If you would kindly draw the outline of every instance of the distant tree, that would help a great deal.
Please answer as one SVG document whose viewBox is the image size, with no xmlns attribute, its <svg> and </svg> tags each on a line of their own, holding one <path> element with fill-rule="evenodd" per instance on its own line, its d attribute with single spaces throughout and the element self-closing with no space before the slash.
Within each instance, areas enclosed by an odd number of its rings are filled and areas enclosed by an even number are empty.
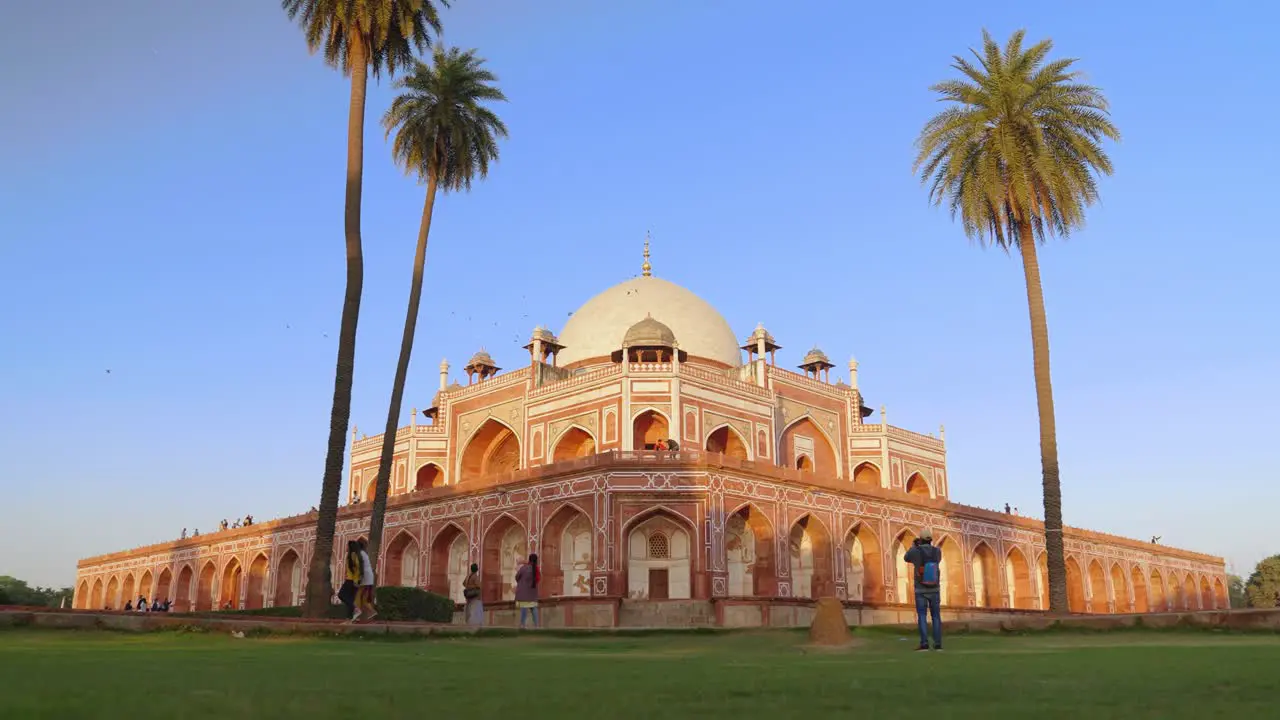
<svg viewBox="0 0 1280 720">
<path fill-rule="evenodd" d="M 485 61 L 473 52 L 436 46 L 431 65 L 417 60 L 412 70 L 395 84 L 403 93 L 394 100 L 382 121 L 388 137 L 394 132 L 393 156 L 408 174 L 415 174 L 426 186 L 426 195 L 419 228 L 407 310 L 388 411 L 374 493 L 369 540 L 369 557 L 378 557 L 383 531 L 392 464 L 406 378 L 411 356 L 422 291 L 425 259 L 437 191 L 469 190 L 474 179 L 487 177 L 488 165 L 499 158 L 498 138 L 508 135 L 503 121 L 485 104 L 507 100 L 495 84 L 498 78 L 483 66 Z"/>
<path fill-rule="evenodd" d="M 53 607 L 59 606 L 65 596 L 69 601 L 73 593 L 71 588 L 56 589 L 38 586 L 33 588 L 25 581 L 9 576 L 0 576 L 0 605 L 15 605 Z"/>
<path fill-rule="evenodd" d="M 1245 591 L 1248 598 L 1249 606 L 1255 608 L 1273 608 L 1278 606 L 1277 599 L 1280 595 L 1280 555 L 1274 555 L 1261 561 L 1250 576 L 1245 585 Z"/>
<path fill-rule="evenodd" d="M 340 323 L 334 388 L 313 555 L 308 573 L 306 613 L 313 617 L 323 617 L 328 610 L 333 589 L 324 569 L 330 567 L 349 422 L 358 320 L 363 282 L 361 215 L 364 124 L 367 80 L 370 73 L 377 77 L 384 71 L 391 75 L 412 61 L 414 48 L 420 51 L 429 46 L 431 31 L 438 35 L 441 29 L 436 4 L 447 7 L 449 0 L 280 0 L 288 17 L 300 25 L 310 52 L 322 51 L 325 62 L 351 79 L 348 119 L 344 224 L 346 259 L 346 282 Z"/>
<path fill-rule="evenodd" d="M 1015 247 L 1021 255 L 1029 309 L 1039 429 L 1050 610 L 1056 613 L 1069 612 L 1062 528 L 1061 492 L 1046 313 L 1036 247 L 1053 235 L 1064 236 L 1084 223 L 1085 209 L 1098 198 L 1095 174 L 1111 174 L 1113 165 L 1102 147 L 1102 139 L 1118 140 L 1119 132 L 1108 118 L 1108 103 L 1098 88 L 1082 83 L 1073 59 L 1049 60 L 1050 39 L 1024 48 L 1024 30 L 1013 33 L 1003 48 L 984 30 L 982 51 L 973 51 L 977 62 L 955 55 L 952 66 L 962 76 L 931 87 L 948 106 L 928 121 L 917 139 L 918 154 L 914 165 L 935 204 L 947 203 L 953 218 L 958 216 L 967 235 L 983 246 L 993 244 L 1007 251 Z"/>
<path fill-rule="evenodd" d="M 1228 589 L 1230 604 L 1231 609 L 1245 608 L 1249 606 L 1247 593 L 1244 579 L 1238 575 L 1232 574 L 1228 576 Z"/>
</svg>

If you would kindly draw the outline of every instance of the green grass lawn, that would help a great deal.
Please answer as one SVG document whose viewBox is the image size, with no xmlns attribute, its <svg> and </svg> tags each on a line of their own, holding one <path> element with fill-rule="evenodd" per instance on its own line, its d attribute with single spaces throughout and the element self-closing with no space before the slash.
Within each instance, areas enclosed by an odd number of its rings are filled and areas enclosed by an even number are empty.
<svg viewBox="0 0 1280 720">
<path fill-rule="evenodd" d="M 513 718 L 767 718 L 880 717 L 1188 718 L 1273 716 L 1280 701 L 1280 636 L 1192 632 L 1125 631 L 1112 634 L 1049 633 L 1025 636 L 962 636 L 951 638 L 945 653 L 913 653 L 913 641 L 882 630 L 858 633 L 856 648 L 837 652 L 809 649 L 804 634 L 782 631 L 700 636 L 475 638 L 411 640 L 280 638 L 235 639 L 225 635 L 162 633 L 135 635 L 101 632 L 14 630 L 0 632 L 0 718 L 264 718 Z"/>
</svg>

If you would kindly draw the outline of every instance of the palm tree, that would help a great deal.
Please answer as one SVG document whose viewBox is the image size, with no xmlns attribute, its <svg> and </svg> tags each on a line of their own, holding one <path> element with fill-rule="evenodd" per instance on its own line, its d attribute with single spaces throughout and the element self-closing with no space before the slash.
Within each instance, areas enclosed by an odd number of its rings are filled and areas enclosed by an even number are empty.
<svg viewBox="0 0 1280 720">
<path fill-rule="evenodd" d="M 506 101 L 505 95 L 493 84 L 497 79 L 474 52 L 436 46 L 431 65 L 416 60 L 412 71 L 395 84 L 404 92 L 395 99 L 381 121 L 388 136 L 395 132 L 392 148 L 395 159 L 408 173 L 416 173 L 427 187 L 418 236 L 407 311 L 386 422 L 373 502 L 369 544 L 371 557 L 377 557 L 381 542 L 391 469 L 406 377 L 411 356 L 422 289 L 425 257 L 437 190 L 449 191 L 470 190 L 473 179 L 486 177 L 490 162 L 499 159 L 498 138 L 507 136 L 506 126 L 484 103 Z"/>
<path fill-rule="evenodd" d="M 1039 419 L 1050 611 L 1068 612 L 1068 601 L 1062 529 L 1061 494 L 1046 318 L 1036 248 L 1054 234 L 1064 236 L 1083 224 L 1086 208 L 1099 198 L 1094 173 L 1111 174 L 1113 166 L 1100 144 L 1104 138 L 1119 140 L 1119 132 L 1110 121 L 1107 102 L 1098 88 L 1081 82 L 1081 74 L 1071 69 L 1075 59 L 1046 60 L 1053 43 L 1048 39 L 1024 49 L 1024 31 L 1014 32 L 1002 50 L 984 29 L 982 54 L 973 50 L 977 63 L 955 55 L 953 66 L 964 78 L 942 82 L 930 88 L 949 106 L 926 123 L 916 143 L 918 152 L 913 169 L 929 187 L 930 200 L 937 205 L 946 200 L 953 217 L 959 216 L 966 234 L 983 246 L 994 244 L 1007 251 L 1015 246 L 1021 254 L 1030 313 L 1034 371 Z"/>
<path fill-rule="evenodd" d="M 325 62 L 351 78 L 349 113 L 344 224 L 347 267 L 346 284 L 342 310 L 329 433 L 313 553 L 308 573 L 306 612 L 313 617 L 326 614 L 333 591 L 329 572 L 345 452 L 345 439 L 349 421 L 357 327 L 363 280 L 363 264 L 360 219 L 363 163 L 363 138 L 367 79 L 371 70 L 376 79 L 385 70 L 389 76 L 412 60 L 414 48 L 421 51 L 430 45 L 430 32 L 440 33 L 439 15 L 432 0 L 280 0 L 289 18 L 298 22 L 311 52 L 322 50 Z M 434 0 L 447 8 L 449 0 Z"/>
</svg>

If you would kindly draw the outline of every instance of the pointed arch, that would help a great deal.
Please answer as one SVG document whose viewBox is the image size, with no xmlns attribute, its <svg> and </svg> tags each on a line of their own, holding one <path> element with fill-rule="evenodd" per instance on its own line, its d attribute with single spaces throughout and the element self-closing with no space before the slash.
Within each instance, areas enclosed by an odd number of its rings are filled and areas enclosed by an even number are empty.
<svg viewBox="0 0 1280 720">
<path fill-rule="evenodd" d="M 172 606 L 173 596 L 173 574 L 170 567 L 164 567 L 160 571 L 157 577 L 155 588 L 153 592 L 154 598 L 162 603 L 169 601 Z"/>
<path fill-rule="evenodd" d="M 828 433 L 810 415 L 806 414 L 792 421 L 785 426 L 780 436 L 779 447 L 777 457 L 783 459 L 787 466 L 833 477 L 841 477 L 839 455 L 835 449 L 837 445 Z M 802 458 L 807 458 L 812 467 L 801 467 Z"/>
<path fill-rule="evenodd" d="M 728 596 L 739 596 L 772 597 L 778 595 L 777 572 L 775 557 L 776 540 L 774 527 L 767 515 L 751 502 L 743 502 L 729 514 L 725 526 L 725 546 L 728 563 Z"/>
<path fill-rule="evenodd" d="M 102 609 L 106 607 L 104 600 L 104 590 L 102 578 L 100 577 L 94 580 L 88 604 L 89 609 L 96 610 Z"/>
<path fill-rule="evenodd" d="M 195 604 L 195 611 L 209 611 L 213 609 L 214 600 L 213 591 L 216 574 L 216 566 L 214 560 L 210 559 L 204 563 L 197 577 L 197 586 Z"/>
<path fill-rule="evenodd" d="M 192 597 L 193 587 L 195 580 L 195 573 L 192 564 L 183 564 L 178 572 L 176 588 L 174 592 L 175 599 L 174 606 L 179 612 L 188 612 L 194 609 L 194 603 Z"/>
<path fill-rule="evenodd" d="M 487 417 L 463 444 L 463 450 L 459 458 L 459 470 L 456 476 L 459 482 L 513 471 L 519 469 L 521 462 L 521 447 L 518 435 L 512 427 L 495 417 Z"/>
<path fill-rule="evenodd" d="M 1123 614 L 1132 612 L 1132 594 L 1129 589 L 1127 576 L 1118 562 L 1113 562 L 1110 571 L 1110 582 L 1113 600 L 1113 612 Z"/>
<path fill-rule="evenodd" d="M 721 423 L 706 434 L 704 446 L 708 452 L 719 453 L 729 457 L 744 460 L 751 460 L 750 443 L 737 429 L 728 423 Z"/>
<path fill-rule="evenodd" d="M 632 420 L 632 442 L 634 450 L 653 450 L 659 440 L 664 440 L 670 437 L 670 419 L 666 414 L 652 407 L 648 407 L 634 414 Z"/>
<path fill-rule="evenodd" d="M 1189 572 L 1184 576 L 1182 587 L 1183 608 L 1188 611 L 1192 611 L 1200 609 L 1198 595 L 1195 580 L 1193 574 Z"/>
<path fill-rule="evenodd" d="M 107 609 L 118 610 L 123 606 L 120 600 L 120 581 L 118 576 L 111 576 L 107 584 L 106 591 L 106 596 L 104 599 L 104 605 Z"/>
<path fill-rule="evenodd" d="M 515 593 L 515 573 L 528 557 L 528 534 L 522 521 L 512 515 L 504 512 L 488 524 L 482 536 L 481 572 L 482 596 L 485 602 L 513 601 Z"/>
<path fill-rule="evenodd" d="M 135 588 L 135 579 L 133 573 L 130 572 L 125 574 L 121 589 L 121 608 L 126 604 L 132 604 L 132 601 L 136 599 L 134 592 Z"/>
<path fill-rule="evenodd" d="M 1207 577 L 1202 575 L 1199 580 L 1200 590 L 1199 604 L 1201 610 L 1209 610 L 1214 609 L 1214 597 L 1211 585 Z"/>
<path fill-rule="evenodd" d="M 1131 568 L 1130 575 L 1130 582 L 1133 589 L 1133 601 L 1134 605 L 1133 610 L 1136 613 L 1148 613 L 1153 611 L 1151 604 L 1146 580 L 1142 570 L 1139 566 L 1135 565 Z"/>
<path fill-rule="evenodd" d="M 401 528 L 387 546 L 384 556 L 383 584 L 405 587 L 417 587 L 419 578 L 420 553 L 417 538 L 406 529 Z"/>
<path fill-rule="evenodd" d="M 298 605 L 301 598 L 301 574 L 303 567 L 298 554 L 294 549 L 289 548 L 281 557 L 277 564 L 275 574 L 275 588 L 273 600 L 274 607 L 289 607 Z"/>
<path fill-rule="evenodd" d="M 850 560 L 847 576 L 848 599 L 866 602 L 882 602 L 884 598 L 883 557 L 879 537 L 870 523 L 859 521 L 847 533 L 845 543 L 846 557 Z"/>
<path fill-rule="evenodd" d="M 1168 595 L 1166 588 L 1164 577 L 1158 568 L 1152 568 L 1149 575 L 1150 579 L 1150 601 L 1151 611 L 1159 613 L 1166 612 L 1170 609 Z"/>
<path fill-rule="evenodd" d="M 472 562 L 470 553 L 471 545 L 470 534 L 455 522 L 449 521 L 437 530 L 431 540 L 429 559 L 428 590 L 452 598 L 457 603 L 464 602 L 462 585 L 468 573 Z"/>
<path fill-rule="evenodd" d="M 154 586 L 154 576 L 151 570 L 147 569 L 143 573 L 139 580 L 137 592 L 149 602 L 154 599 L 153 584 Z"/>
<path fill-rule="evenodd" d="M 259 552 L 249 564 L 245 585 L 244 602 L 244 608 L 251 610 L 263 608 L 265 604 L 265 588 L 269 565 L 269 559 L 265 553 Z"/>
<path fill-rule="evenodd" d="M 892 553 L 893 565 L 895 569 L 895 602 L 908 605 L 912 600 L 913 594 L 913 566 L 903 559 L 908 551 L 913 545 L 917 535 L 909 529 L 904 529 L 897 536 L 891 549 Z"/>
<path fill-rule="evenodd" d="M 413 490 L 420 490 L 446 485 L 446 476 L 443 467 L 435 461 L 428 461 L 419 466 L 415 473 L 415 481 Z"/>
<path fill-rule="evenodd" d="M 965 580 L 965 565 L 963 548 L 959 541 L 944 533 L 937 538 L 937 546 L 943 555 L 940 564 L 941 577 L 940 590 L 940 600 L 943 605 L 958 607 L 964 607 L 969 605 Z"/>
<path fill-rule="evenodd" d="M 1213 582 L 1213 589 L 1216 603 L 1215 608 L 1221 610 L 1230 609 L 1230 599 L 1225 585 L 1220 577 L 1216 577 Z"/>
<path fill-rule="evenodd" d="M 1101 563 L 1095 558 L 1089 562 L 1089 612 L 1095 614 L 1103 614 L 1109 612 L 1109 594 L 1107 584 L 1107 576 Z"/>
<path fill-rule="evenodd" d="M 77 586 L 73 605 L 74 609 L 89 609 L 90 588 L 87 580 L 82 579 Z"/>
<path fill-rule="evenodd" d="M 551 462 L 562 462 L 592 455 L 597 452 L 598 444 L 594 434 L 580 425 L 573 423 L 566 428 L 552 441 Z"/>
<path fill-rule="evenodd" d="M 219 589 L 217 609 L 240 609 L 240 596 L 242 587 L 243 571 L 239 558 L 233 557 L 224 566 L 222 578 Z"/>
<path fill-rule="evenodd" d="M 1009 597 L 1008 607 L 1019 609 L 1036 609 L 1036 597 L 1032 587 L 1031 568 L 1023 552 L 1017 546 L 1010 548 L 1005 560 L 1005 579 Z"/>
<path fill-rule="evenodd" d="M 907 479 L 904 489 L 907 494 L 919 497 L 935 498 L 936 495 L 930 482 L 919 472 L 913 472 Z"/>
<path fill-rule="evenodd" d="M 587 596 L 591 594 L 591 575 L 594 564 L 594 535 L 591 518 L 582 508 L 572 502 L 564 502 L 550 514 L 542 529 L 539 547 L 543 582 L 540 588 L 540 597 L 567 596 Z"/>
<path fill-rule="evenodd" d="M 997 556 L 985 541 L 978 541 L 974 546 L 970 562 L 974 588 L 975 603 L 978 607 L 991 608 L 997 608 L 1002 607 L 1000 586 L 1000 579 Z"/>
<path fill-rule="evenodd" d="M 858 486 L 880 488 L 882 487 L 882 476 L 880 468 L 876 463 L 869 461 L 862 461 L 855 468 L 853 472 L 853 485 Z"/>
<path fill-rule="evenodd" d="M 623 526 L 622 535 L 627 554 L 623 570 L 623 582 L 629 598 L 658 600 L 673 599 L 690 599 L 692 595 L 692 573 L 695 555 L 693 550 L 697 537 L 695 525 L 682 514 L 660 505 L 635 516 Z"/>
</svg>

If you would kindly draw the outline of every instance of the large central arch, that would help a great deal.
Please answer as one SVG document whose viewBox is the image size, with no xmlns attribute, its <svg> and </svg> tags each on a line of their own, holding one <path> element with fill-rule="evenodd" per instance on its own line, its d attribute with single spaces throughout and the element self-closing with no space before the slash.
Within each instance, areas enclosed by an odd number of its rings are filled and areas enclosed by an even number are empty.
<svg viewBox="0 0 1280 720">
<path fill-rule="evenodd" d="M 521 457 L 520 442 L 513 429 L 495 418 L 488 418 L 470 437 L 460 458 L 459 483 L 479 478 L 519 470 Z"/>
<path fill-rule="evenodd" d="M 665 508 L 661 507 L 636 517 L 624 530 L 625 546 L 627 550 L 627 561 L 624 569 L 628 598 L 662 600 L 669 599 L 690 599 L 692 595 L 693 548 L 696 536 L 694 529 L 686 520 Z"/>
</svg>

